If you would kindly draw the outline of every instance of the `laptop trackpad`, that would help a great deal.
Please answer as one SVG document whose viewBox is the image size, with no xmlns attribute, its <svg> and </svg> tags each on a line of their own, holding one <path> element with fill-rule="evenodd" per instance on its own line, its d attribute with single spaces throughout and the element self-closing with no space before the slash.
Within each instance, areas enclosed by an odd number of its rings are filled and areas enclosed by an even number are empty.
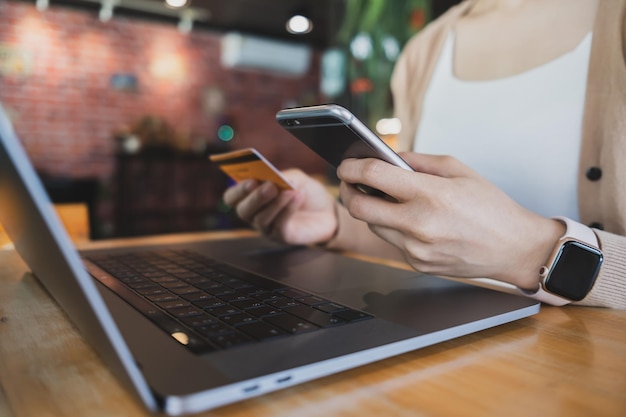
<svg viewBox="0 0 626 417">
<path fill-rule="evenodd" d="M 249 239 L 237 239 L 230 241 L 221 241 L 218 249 L 208 241 L 203 247 L 202 251 L 209 256 L 213 256 L 237 266 L 297 288 L 322 294 L 348 289 L 363 287 L 385 290 L 398 287 L 398 280 L 411 280 L 420 274 L 414 271 L 407 271 L 362 261 L 319 248 L 298 246 L 285 246 L 260 237 Z"/>
</svg>

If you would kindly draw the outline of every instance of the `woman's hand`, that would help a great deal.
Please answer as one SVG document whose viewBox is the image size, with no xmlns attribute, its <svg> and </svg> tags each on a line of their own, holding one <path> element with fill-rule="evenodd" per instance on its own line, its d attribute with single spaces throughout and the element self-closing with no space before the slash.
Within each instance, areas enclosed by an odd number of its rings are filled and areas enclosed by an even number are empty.
<svg viewBox="0 0 626 417">
<path fill-rule="evenodd" d="M 283 171 L 284 175 L 293 186 L 293 190 L 280 191 L 275 185 L 269 182 L 260 183 L 254 180 L 246 180 L 226 190 L 223 201 L 228 205 L 234 207 L 239 217 L 267 236 L 291 244 L 314 244 L 324 242 L 332 238 L 337 228 L 337 221 L 334 198 L 330 195 L 322 184 L 297 169 Z"/>
<path fill-rule="evenodd" d="M 405 153 L 402 157 L 418 172 L 411 172 L 376 159 L 350 159 L 343 162 L 338 169 L 338 175 L 342 182 L 340 191 L 343 202 L 351 215 L 368 223 L 373 232 L 400 249 L 409 263 L 417 270 L 426 273 L 444 276 L 469 278 L 488 277 L 511 283 L 522 288 L 535 289 L 539 281 L 538 270 L 548 258 L 555 243 L 565 230 L 560 222 L 539 216 L 521 207 L 495 186 L 452 157 Z M 397 203 L 364 194 L 349 184 L 364 184 L 382 191 L 396 199 Z"/>
</svg>

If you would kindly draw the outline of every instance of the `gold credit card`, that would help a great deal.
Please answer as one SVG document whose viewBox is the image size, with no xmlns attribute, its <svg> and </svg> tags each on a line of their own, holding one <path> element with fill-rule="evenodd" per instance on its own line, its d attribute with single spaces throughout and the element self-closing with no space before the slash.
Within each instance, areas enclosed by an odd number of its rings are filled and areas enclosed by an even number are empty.
<svg viewBox="0 0 626 417">
<path fill-rule="evenodd" d="M 248 148 L 209 156 L 210 160 L 218 164 L 221 170 L 234 180 L 238 182 L 248 179 L 254 179 L 260 181 L 269 181 L 275 184 L 281 189 L 294 189 L 278 170 L 254 148 Z"/>
</svg>

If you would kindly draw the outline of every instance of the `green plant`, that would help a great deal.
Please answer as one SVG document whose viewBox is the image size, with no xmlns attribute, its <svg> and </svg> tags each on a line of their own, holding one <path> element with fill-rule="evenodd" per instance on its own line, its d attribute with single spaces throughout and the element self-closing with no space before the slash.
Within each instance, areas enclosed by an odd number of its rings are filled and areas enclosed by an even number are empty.
<svg viewBox="0 0 626 417">
<path fill-rule="evenodd" d="M 337 40 L 346 57 L 346 75 L 348 82 L 351 102 L 350 107 L 372 127 L 380 118 L 392 116 L 392 105 L 389 84 L 392 71 L 401 49 L 409 38 L 419 31 L 429 21 L 431 12 L 431 0 L 346 0 L 346 13 Z"/>
</svg>

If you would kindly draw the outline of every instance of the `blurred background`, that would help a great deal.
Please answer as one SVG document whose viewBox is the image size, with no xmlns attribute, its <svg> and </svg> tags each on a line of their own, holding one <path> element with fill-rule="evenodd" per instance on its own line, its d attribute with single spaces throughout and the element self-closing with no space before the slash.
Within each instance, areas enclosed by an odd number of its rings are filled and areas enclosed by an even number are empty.
<svg viewBox="0 0 626 417">
<path fill-rule="evenodd" d="M 332 186 L 336 178 L 326 163 L 292 137 L 275 122 L 275 113 L 281 108 L 335 102 L 349 108 L 392 146 L 399 127 L 394 119 L 389 87 L 390 75 L 403 43 L 459 0 L 168 0 L 57 0 L 0 1 L 0 100 L 7 111 L 23 144 L 54 203 L 78 209 L 65 216 L 84 212 L 87 224 L 80 232 L 88 239 L 236 228 L 243 226 L 220 200 L 229 180 L 208 161 L 208 154 L 255 146 L 280 169 L 298 167 Z"/>
</svg>

